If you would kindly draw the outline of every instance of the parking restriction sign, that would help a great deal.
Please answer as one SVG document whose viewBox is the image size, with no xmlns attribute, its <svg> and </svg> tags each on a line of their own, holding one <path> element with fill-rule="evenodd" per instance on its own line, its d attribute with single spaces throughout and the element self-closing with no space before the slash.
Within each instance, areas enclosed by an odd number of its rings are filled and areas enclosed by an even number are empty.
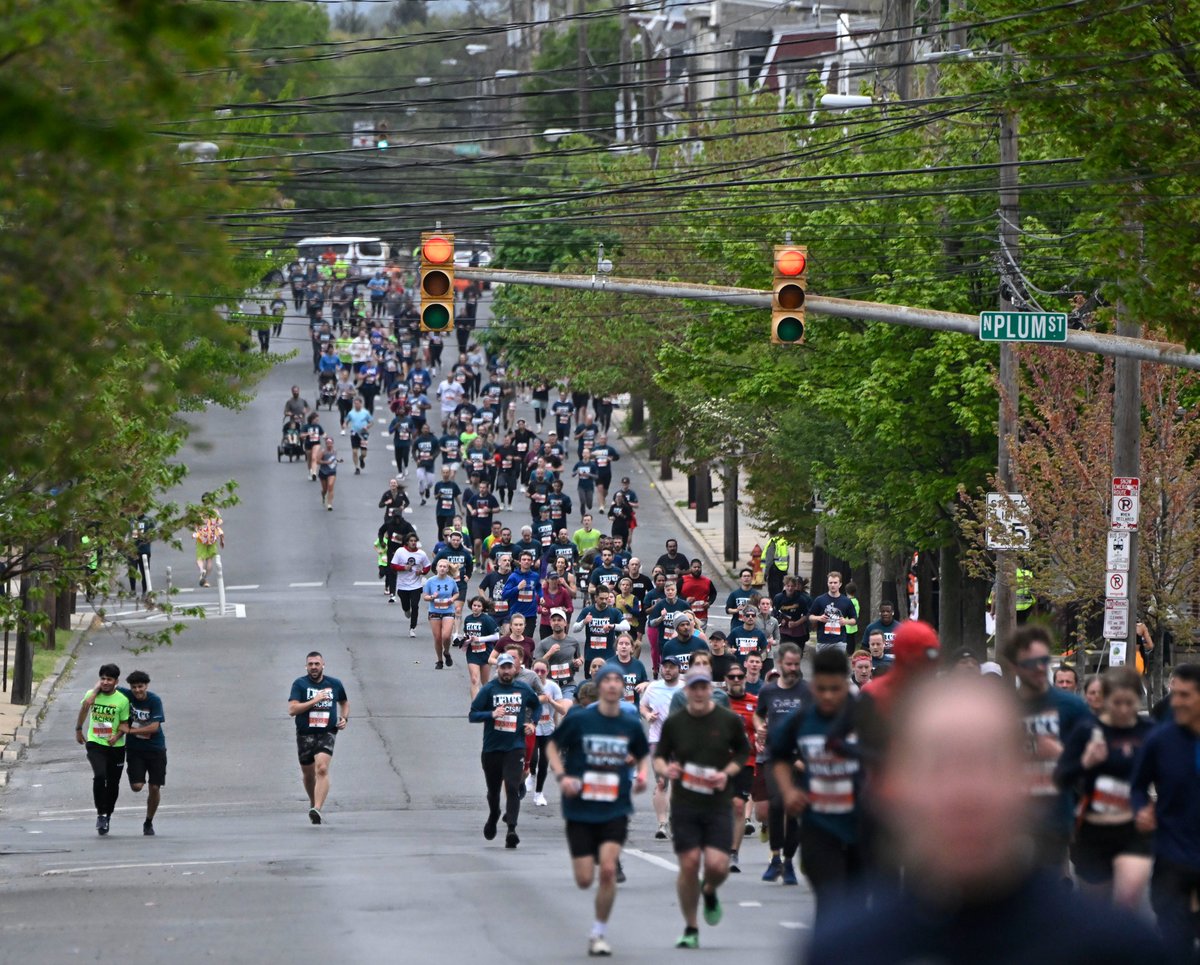
<svg viewBox="0 0 1200 965">
<path fill-rule="evenodd" d="M 1138 530 L 1138 520 L 1140 513 L 1140 479 L 1136 477 L 1112 477 L 1112 497 L 1110 523 L 1112 530 L 1129 532 Z"/>
<path fill-rule="evenodd" d="M 1130 536 L 1123 532 L 1114 531 L 1107 534 L 1106 570 L 1111 571 L 1129 572 L 1130 568 Z"/>
<path fill-rule="evenodd" d="M 1106 573 L 1106 598 L 1111 600 L 1114 599 L 1128 599 L 1128 576 L 1126 571 L 1110 571 Z"/>
<path fill-rule="evenodd" d="M 1104 638 L 1108 640 L 1124 640 L 1128 638 L 1129 630 L 1129 601 L 1125 599 L 1106 599 L 1105 604 L 1103 631 Z"/>
</svg>

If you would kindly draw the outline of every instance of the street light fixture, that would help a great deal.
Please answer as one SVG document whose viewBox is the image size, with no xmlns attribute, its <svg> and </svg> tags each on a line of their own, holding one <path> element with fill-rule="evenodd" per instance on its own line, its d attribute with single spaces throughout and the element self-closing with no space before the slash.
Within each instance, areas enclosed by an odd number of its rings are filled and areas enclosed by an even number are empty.
<svg viewBox="0 0 1200 965">
<path fill-rule="evenodd" d="M 823 94 L 820 99 L 820 107 L 828 110 L 843 109 L 848 109 L 872 106 L 875 102 L 871 96 L 862 95 Z"/>
<path fill-rule="evenodd" d="M 489 49 L 488 45 L 472 43 L 465 46 L 465 50 L 469 55 L 474 56 L 484 53 Z"/>
<path fill-rule="evenodd" d="M 547 128 L 542 133 L 542 137 L 547 141 L 551 143 L 556 143 L 564 137 L 571 134 L 575 133 L 573 129 L 559 128 Z"/>
</svg>

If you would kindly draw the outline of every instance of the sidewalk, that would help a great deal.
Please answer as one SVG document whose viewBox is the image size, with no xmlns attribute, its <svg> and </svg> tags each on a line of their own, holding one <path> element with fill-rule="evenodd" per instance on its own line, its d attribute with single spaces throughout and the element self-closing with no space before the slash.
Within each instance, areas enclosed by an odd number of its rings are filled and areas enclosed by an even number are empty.
<svg viewBox="0 0 1200 965">
<path fill-rule="evenodd" d="M 685 533 L 705 561 L 705 571 L 717 582 L 736 581 L 737 572 L 749 563 L 751 551 L 756 543 L 765 550 L 769 536 L 761 531 L 750 517 L 752 502 L 739 494 L 738 533 L 738 560 L 732 563 L 724 559 L 724 505 L 710 507 L 708 523 L 697 523 L 694 509 L 689 509 L 687 500 L 688 480 L 686 474 L 676 470 L 671 480 L 660 481 L 658 461 L 648 458 L 644 438 L 620 433 L 614 422 L 614 434 L 620 438 L 630 457 L 644 473 L 649 485 L 661 495 Z M 719 474 L 713 473 L 713 500 L 722 500 L 721 479 Z M 800 556 L 801 572 L 811 571 L 811 553 L 802 550 Z"/>
<path fill-rule="evenodd" d="M 64 668 L 73 659 L 91 627 L 96 616 L 90 610 L 81 611 L 72 616 L 72 630 L 59 633 L 73 633 L 73 638 L 58 656 L 54 669 L 37 683 L 30 704 L 15 704 L 11 702 L 11 681 L 12 667 L 15 657 L 15 643 L 10 643 L 8 667 L 8 690 L 0 694 L 0 788 L 7 784 L 8 768 L 20 759 L 32 739 L 46 705 L 57 689 Z"/>
</svg>

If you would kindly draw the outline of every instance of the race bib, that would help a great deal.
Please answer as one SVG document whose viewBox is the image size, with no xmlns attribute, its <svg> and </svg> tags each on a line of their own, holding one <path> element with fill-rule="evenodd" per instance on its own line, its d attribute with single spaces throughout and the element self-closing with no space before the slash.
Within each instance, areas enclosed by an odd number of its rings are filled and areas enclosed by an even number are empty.
<svg viewBox="0 0 1200 965">
<path fill-rule="evenodd" d="M 443 608 L 449 607 L 451 603 L 450 598 L 437 597 L 434 602 L 436 607 Z"/>
<path fill-rule="evenodd" d="M 825 633 L 828 635 L 838 635 L 841 633 L 842 625 L 840 621 L 831 619 L 826 621 L 825 626 Z"/>
<path fill-rule="evenodd" d="M 329 724 L 331 715 L 329 710 L 311 710 L 309 713 L 309 728 L 327 728 Z"/>
<path fill-rule="evenodd" d="M 707 795 L 713 795 L 716 791 L 708 782 L 716 776 L 718 769 L 689 763 L 684 765 L 681 780 L 682 786 L 686 789 L 696 793 Z"/>
<path fill-rule="evenodd" d="M 472 653 L 479 653 L 484 652 L 487 648 L 487 644 L 481 641 L 475 640 L 471 643 L 470 649 Z"/>
<path fill-rule="evenodd" d="M 739 655 L 744 656 L 757 652 L 757 644 L 755 640 L 751 638 L 741 638 L 739 641 Z"/>
<path fill-rule="evenodd" d="M 550 671 L 550 675 L 553 680 L 560 680 L 569 679 L 571 672 L 570 664 L 560 664 L 551 666 Z"/>
<path fill-rule="evenodd" d="M 824 778 L 812 777 L 809 783 L 809 806 L 815 813 L 832 814 L 843 814 L 853 812 L 854 804 L 853 780 L 847 778 Z"/>
<path fill-rule="evenodd" d="M 1096 778 L 1092 800 L 1092 808 L 1096 813 L 1113 815 L 1120 814 L 1125 814 L 1131 811 L 1131 788 L 1129 783 L 1107 775 L 1103 775 Z"/>
<path fill-rule="evenodd" d="M 620 778 L 617 774 L 605 772 L 591 771 L 585 771 L 582 777 L 582 788 L 580 796 L 582 800 L 611 803 L 618 799 Z"/>
<path fill-rule="evenodd" d="M 518 602 L 531 602 L 535 596 L 532 588 L 527 587 L 518 590 Z"/>
<path fill-rule="evenodd" d="M 108 721 L 93 721 L 92 730 L 95 737 L 100 740 L 107 740 L 111 738 L 114 731 L 112 723 Z"/>
<path fill-rule="evenodd" d="M 494 729 L 506 733 L 515 733 L 517 728 L 517 718 L 515 714 L 506 714 L 506 715 L 494 720 Z"/>
</svg>

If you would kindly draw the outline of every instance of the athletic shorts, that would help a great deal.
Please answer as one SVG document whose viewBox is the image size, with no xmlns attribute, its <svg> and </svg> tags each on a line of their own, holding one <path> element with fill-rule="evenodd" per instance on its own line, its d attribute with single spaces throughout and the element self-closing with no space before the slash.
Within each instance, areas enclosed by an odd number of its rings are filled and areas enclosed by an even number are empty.
<svg viewBox="0 0 1200 965">
<path fill-rule="evenodd" d="M 153 786 L 164 787 L 166 782 L 167 753 L 165 748 L 150 748 L 135 750 L 132 741 L 127 742 L 126 767 L 130 785 L 149 783 Z"/>
<path fill-rule="evenodd" d="M 297 733 L 297 743 L 299 763 L 303 765 L 310 765 L 314 763 L 316 754 L 333 755 L 336 736 L 336 732 L 330 731 L 306 732 Z"/>
<path fill-rule="evenodd" d="M 623 816 L 603 823 L 595 823 L 567 820 L 566 825 L 566 834 L 570 855 L 573 859 L 585 857 L 598 858 L 601 845 L 607 843 L 615 843 L 622 846 L 626 843 L 628 824 L 628 817 Z"/>
<path fill-rule="evenodd" d="M 732 784 L 735 796 L 743 801 L 751 800 L 753 796 L 753 790 L 756 768 L 751 765 L 745 765 L 732 780 Z"/>
<path fill-rule="evenodd" d="M 766 772 L 769 766 L 768 762 L 758 762 L 752 770 L 752 778 L 750 799 L 756 802 L 764 802 L 769 801 L 770 797 L 766 776 Z M 742 770 L 739 775 L 746 772 L 749 768 Z"/>
<path fill-rule="evenodd" d="M 728 853 L 732 851 L 732 807 L 719 807 L 712 810 L 695 809 L 679 805 L 673 801 L 671 808 L 671 828 L 675 854 L 680 854 L 699 848 L 711 848 Z"/>
<path fill-rule="evenodd" d="M 351 432 L 351 449 L 359 449 L 363 447 L 363 440 L 359 433 L 355 432 Z"/>
<path fill-rule="evenodd" d="M 1130 855 L 1150 857 L 1152 853 L 1152 836 L 1138 831 L 1134 823 L 1130 821 L 1119 825 L 1101 825 L 1084 822 L 1078 828 L 1075 841 L 1071 848 L 1071 856 L 1077 876 L 1082 880 L 1091 884 L 1099 884 L 1113 879 L 1113 860 L 1122 855 Z"/>
<path fill-rule="evenodd" d="M 204 560 L 213 559 L 218 554 L 219 548 L 217 543 L 207 544 L 201 542 L 197 542 L 196 547 L 196 560 Z"/>
</svg>

